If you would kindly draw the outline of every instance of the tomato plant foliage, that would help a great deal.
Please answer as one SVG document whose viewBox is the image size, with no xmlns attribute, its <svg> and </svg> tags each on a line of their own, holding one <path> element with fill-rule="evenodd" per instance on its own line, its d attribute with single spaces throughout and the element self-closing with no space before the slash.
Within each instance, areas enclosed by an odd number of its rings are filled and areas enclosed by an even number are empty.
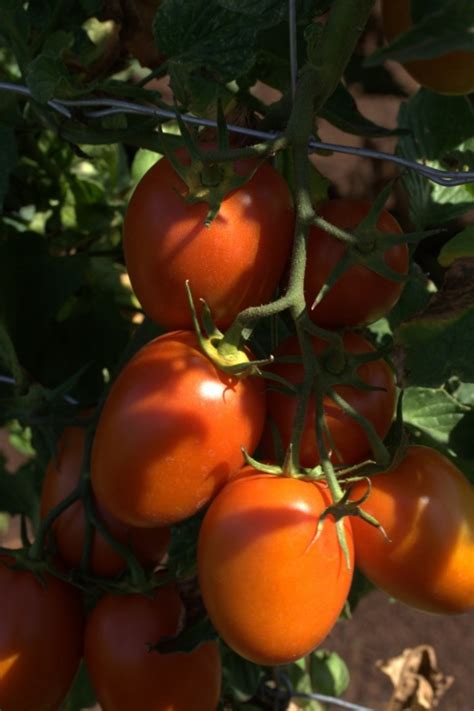
<svg viewBox="0 0 474 711">
<path fill-rule="evenodd" d="M 474 171 L 473 38 L 474 5 L 471 0 L 387 0 L 372 12 L 372 0 L 297 0 L 291 33 L 287 0 L 101 0 L 4 2 L 0 27 L 0 422 L 6 445 L 0 459 L 0 526 L 10 546 L 17 515 L 22 548 L 0 565 L 0 602 L 6 613 L 0 626 L 0 708 L 80 709 L 100 701 L 106 711 L 132 708 L 129 693 L 178 708 L 229 709 L 268 708 L 277 692 L 267 666 L 288 662 L 288 678 L 296 692 L 344 694 L 349 673 L 341 657 L 319 646 L 345 606 L 347 612 L 372 583 L 409 604 L 440 613 L 464 611 L 472 606 L 472 578 L 464 563 L 473 555 L 472 509 L 474 397 L 473 180 L 434 182 L 408 164 L 462 175 Z M 333 145 L 306 151 L 308 139 L 332 139 L 336 129 L 353 152 L 369 142 L 376 155 L 339 163 Z M 67 697 L 81 655 L 83 601 L 88 612 L 85 658 Z M 391 545 L 356 513 L 377 518 L 391 538 Z M 397 108 L 391 121 L 369 108 L 384 100 Z M 249 454 L 264 471 L 240 470 Z M 393 153 L 405 163 L 400 172 L 386 156 Z"/>
</svg>

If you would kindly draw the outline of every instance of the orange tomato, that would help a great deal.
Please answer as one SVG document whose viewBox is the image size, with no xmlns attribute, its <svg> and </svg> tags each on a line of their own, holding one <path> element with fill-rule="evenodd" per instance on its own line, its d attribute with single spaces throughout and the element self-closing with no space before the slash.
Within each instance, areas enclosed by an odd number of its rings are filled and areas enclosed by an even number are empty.
<svg viewBox="0 0 474 711">
<path fill-rule="evenodd" d="M 385 539 L 378 530 L 358 518 L 352 518 L 356 564 L 374 583 L 404 603 L 427 611 L 441 613 L 460 613 L 474 608 L 474 488 L 451 461 L 434 449 L 420 446 L 410 446 L 402 462 L 394 470 L 373 476 L 371 493 L 362 508 L 378 520 L 387 533 L 389 540 Z M 367 490 L 367 484 L 361 483 L 352 488 L 351 499 L 357 499 Z"/>
<path fill-rule="evenodd" d="M 331 515 L 327 519 L 318 538 L 316 533 L 320 515 L 331 502 L 327 487 L 317 483 L 290 478 L 256 474 L 235 480 L 226 486 L 213 501 L 204 518 L 198 541 L 198 574 L 203 600 L 214 626 L 226 643 L 240 655 L 258 664 L 269 665 L 285 664 L 304 656 L 320 644 L 335 624 L 346 599 L 352 579 L 352 569 L 348 568 L 336 535 L 335 523 Z M 352 534 L 349 519 L 344 520 L 351 564 L 353 560 Z"/>
</svg>

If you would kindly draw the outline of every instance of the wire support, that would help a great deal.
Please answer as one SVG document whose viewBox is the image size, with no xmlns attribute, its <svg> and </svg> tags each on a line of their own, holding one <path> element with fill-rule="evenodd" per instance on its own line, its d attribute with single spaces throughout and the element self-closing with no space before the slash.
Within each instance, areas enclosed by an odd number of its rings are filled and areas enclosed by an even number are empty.
<svg viewBox="0 0 474 711">
<path fill-rule="evenodd" d="M 382 160 L 394 163 L 406 169 L 416 172 L 435 183 L 450 187 L 474 183 L 474 171 L 449 171 L 428 166 L 405 158 L 401 156 L 373 149 L 323 142 L 310 139 L 307 149 L 311 152 L 320 150 L 359 156 L 376 160 Z M 91 111 L 84 111 L 84 117 L 89 118 L 100 118 L 117 114 L 131 114 L 149 116 L 165 120 L 176 120 L 176 111 L 117 99 L 101 98 L 78 99 L 74 100 L 54 98 L 47 102 L 49 107 L 66 118 L 73 119 L 71 108 L 82 109 L 95 109 Z M 274 140 L 283 134 L 276 132 L 262 131 L 232 124 L 228 124 L 227 128 L 230 132 L 261 140 Z M 217 128 L 217 122 L 211 119 L 200 118 L 191 114 L 181 114 L 183 122 L 194 125 Z M 0 82 L 0 91 L 10 91 L 32 99 L 31 91 L 25 86 L 7 82 Z"/>
</svg>

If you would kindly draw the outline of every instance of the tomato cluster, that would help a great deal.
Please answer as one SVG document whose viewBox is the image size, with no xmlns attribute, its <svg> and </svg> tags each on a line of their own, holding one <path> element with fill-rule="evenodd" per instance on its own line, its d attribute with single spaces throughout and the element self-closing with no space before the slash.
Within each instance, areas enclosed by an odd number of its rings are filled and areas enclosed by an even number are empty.
<svg viewBox="0 0 474 711">
<path fill-rule="evenodd" d="M 449 461 L 430 449 L 410 447 L 398 467 L 367 481 L 344 485 L 344 470 L 371 457 L 372 437 L 385 438 L 394 418 L 396 391 L 392 370 L 363 336 L 347 328 L 361 328 L 390 311 L 402 292 L 402 284 L 373 271 L 362 259 L 343 273 L 312 312 L 312 303 L 348 247 L 319 228 L 310 230 L 304 288 L 308 316 L 327 332 L 307 339 L 317 366 L 299 439 L 298 465 L 272 475 L 244 465 L 244 450 L 251 454 L 258 448 L 269 461 L 277 460 L 277 441 L 286 451 L 294 441 L 294 424 L 306 375 L 298 338 L 290 337 L 276 349 L 269 387 L 250 364 L 252 353 L 238 349 L 239 368 L 229 367 L 229 345 L 217 330 L 206 339 L 191 329 L 192 319 L 185 299 L 184 280 L 190 280 L 195 296 L 206 301 L 221 329 L 230 325 L 241 310 L 270 299 L 284 280 L 294 221 L 290 191 L 278 173 L 264 162 L 243 186 L 227 195 L 211 228 L 204 227 L 205 205 L 185 202 L 185 186 L 165 157 L 144 176 L 133 196 L 125 220 L 125 256 L 131 280 L 147 314 L 168 331 L 145 345 L 130 359 L 111 386 L 98 418 L 89 464 L 86 429 L 78 425 L 65 429 L 44 479 L 40 513 L 45 521 L 62 501 L 76 492 L 77 498 L 54 519 L 48 540 L 59 570 L 76 570 L 104 578 L 122 575 L 126 548 L 145 569 L 165 568 L 170 529 L 206 508 L 198 539 L 197 568 L 201 600 L 220 637 L 241 656 L 263 666 L 285 664 L 306 655 L 323 640 L 335 624 L 349 593 L 355 563 L 377 584 L 406 603 L 437 612 L 461 612 L 474 606 L 474 565 L 467 571 L 463 559 L 473 553 L 474 495 L 469 484 Z M 7 599 L 14 585 L 32 619 L 25 624 L 14 609 L 0 629 L 0 707 L 8 711 L 55 709 L 66 693 L 82 654 L 103 711 L 216 709 L 220 693 L 221 666 L 218 642 L 208 640 L 189 652 L 158 650 L 158 643 L 178 635 L 186 615 L 177 588 L 154 577 L 156 588 L 147 594 L 103 595 L 84 623 L 81 600 L 72 587 L 48 575 L 41 582 L 26 570 L 14 570 L 10 560 L 0 561 L 0 599 Z M 367 202 L 334 200 L 318 212 L 333 225 L 352 232 L 371 212 Z M 387 265 L 400 274 L 408 272 L 407 245 L 393 244 L 382 253 Z M 387 538 L 361 518 L 340 514 L 347 498 L 363 507 L 386 530 Z M 342 505 L 317 466 L 323 461 L 334 468 L 346 495 Z M 385 211 L 380 212 L 374 234 L 400 234 L 398 223 Z M 38 684 L 20 692 L 18 679 L 33 666 Z M 319 408 L 323 408 L 323 439 L 316 437 Z M 48 634 L 48 653 L 41 654 L 41 640 Z M 102 524 L 90 527 L 91 510 Z"/>
</svg>

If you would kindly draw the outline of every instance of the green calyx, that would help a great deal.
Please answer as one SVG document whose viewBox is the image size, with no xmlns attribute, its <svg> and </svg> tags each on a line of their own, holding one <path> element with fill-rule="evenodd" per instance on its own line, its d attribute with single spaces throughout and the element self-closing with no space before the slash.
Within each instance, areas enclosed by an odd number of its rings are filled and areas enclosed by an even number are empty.
<svg viewBox="0 0 474 711">
<path fill-rule="evenodd" d="M 173 151 L 169 150 L 165 141 L 163 141 L 163 152 L 187 188 L 187 193 L 183 199 L 190 204 L 205 202 L 210 206 L 205 219 L 206 226 L 210 225 L 216 216 L 225 197 L 230 193 L 238 189 L 252 178 L 258 168 L 259 162 L 255 164 L 254 168 L 244 175 L 237 174 L 233 160 L 214 162 L 206 161 L 206 154 L 196 142 L 181 117 L 180 112 L 176 111 L 177 120 L 185 147 L 191 160 L 189 164 L 182 162 Z M 221 105 L 219 103 L 218 112 L 218 142 L 220 151 L 229 152 L 229 144 L 227 128 Z"/>
<path fill-rule="evenodd" d="M 219 370 L 236 377 L 245 377 L 251 375 L 261 375 L 260 367 L 273 362 L 273 358 L 258 360 L 250 360 L 248 353 L 239 344 L 227 339 L 225 335 L 216 327 L 209 307 L 205 301 L 201 298 L 202 308 L 201 316 L 204 329 L 204 334 L 198 318 L 189 282 L 186 281 L 185 286 L 193 321 L 194 328 L 201 350 Z"/>
<path fill-rule="evenodd" d="M 392 248 L 403 244 L 410 245 L 416 245 L 423 239 L 434 234 L 438 234 L 441 230 L 430 230 L 403 234 L 397 233 L 389 233 L 378 228 L 377 223 L 394 184 L 390 182 L 376 198 L 369 212 L 361 222 L 351 231 L 346 231 L 329 224 L 324 219 L 316 217 L 314 221 L 316 225 L 344 243 L 346 247 L 346 252 L 330 274 L 311 305 L 311 309 L 315 308 L 323 299 L 344 273 L 354 266 L 362 266 L 390 281 L 401 283 L 406 282 L 407 274 L 398 272 L 390 267 L 385 258 L 386 253 Z"/>
</svg>

